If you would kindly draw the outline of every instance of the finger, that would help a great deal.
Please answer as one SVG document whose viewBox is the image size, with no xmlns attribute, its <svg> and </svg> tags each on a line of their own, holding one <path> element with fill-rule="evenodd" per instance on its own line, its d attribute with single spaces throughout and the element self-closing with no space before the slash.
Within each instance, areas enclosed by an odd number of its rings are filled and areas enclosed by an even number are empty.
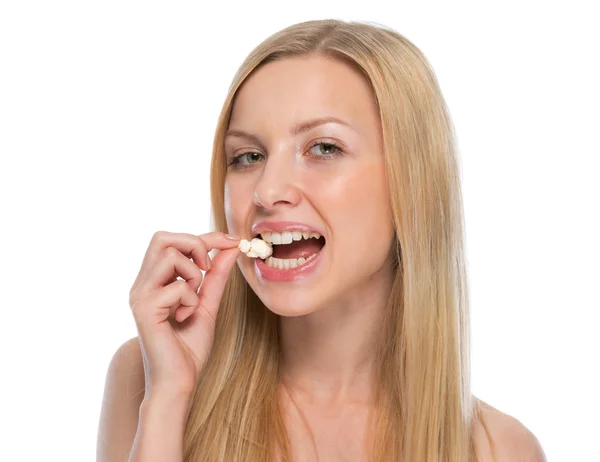
<svg viewBox="0 0 600 462">
<path fill-rule="evenodd" d="M 223 250 L 230 249 L 234 248 L 238 246 L 240 242 L 240 238 L 236 236 L 232 236 L 221 232 L 211 232 L 198 236 L 205 244 L 207 251 L 209 252 L 213 250 Z"/>
<path fill-rule="evenodd" d="M 203 270 L 207 271 L 210 267 L 208 252 L 213 249 L 226 249 L 236 247 L 239 243 L 239 239 L 233 239 L 227 238 L 225 234 L 221 232 L 212 232 L 197 236 L 185 233 L 172 233 L 160 231 L 154 235 L 150 246 L 154 255 L 171 246 L 177 248 L 182 254 L 189 258 L 191 257 Z"/>
<path fill-rule="evenodd" d="M 201 284 L 203 278 L 201 269 L 193 262 L 179 251 L 173 247 L 168 247 L 163 253 L 164 257 L 151 269 L 147 279 L 148 284 L 147 288 L 152 289 L 158 288 L 166 285 L 176 280 L 178 276 L 182 277 L 188 284 L 192 290 L 197 291 Z"/>
<path fill-rule="evenodd" d="M 183 322 L 197 310 L 197 306 L 183 306 L 185 307 L 181 307 L 175 311 L 174 317 L 177 322 Z"/>
<path fill-rule="evenodd" d="M 174 233 L 163 231 L 159 231 L 154 234 L 146 252 L 141 268 L 130 290 L 130 299 L 134 293 L 139 292 L 140 285 L 144 284 L 149 278 L 148 274 L 163 258 L 162 252 L 169 247 L 173 247 L 180 251 L 183 255 L 193 260 L 196 265 L 205 271 L 209 270 L 211 265 L 208 251 L 214 249 L 222 249 L 233 248 L 239 245 L 239 239 L 233 239 L 227 238 L 225 234 L 221 232 L 211 232 L 200 236 L 184 233 Z M 167 282 L 173 281 L 172 276 Z"/>
<path fill-rule="evenodd" d="M 181 280 L 177 280 L 170 284 L 161 288 L 150 295 L 143 301 L 138 303 L 131 308 L 136 319 L 140 325 L 153 324 L 157 324 L 163 322 L 180 307 L 197 307 L 199 304 L 199 297 L 185 281 Z"/>
<path fill-rule="evenodd" d="M 201 309 L 216 323 L 217 314 L 227 280 L 232 269 L 240 252 L 238 248 L 222 250 L 213 258 L 213 266 L 211 270 L 204 275 L 204 281 L 198 294 L 199 298 L 199 309 Z"/>
</svg>

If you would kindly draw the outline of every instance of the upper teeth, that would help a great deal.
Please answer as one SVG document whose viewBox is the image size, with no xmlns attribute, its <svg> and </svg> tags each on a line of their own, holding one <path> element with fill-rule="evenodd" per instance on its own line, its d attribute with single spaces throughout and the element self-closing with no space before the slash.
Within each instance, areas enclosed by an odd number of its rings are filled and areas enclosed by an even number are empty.
<svg viewBox="0 0 600 462">
<path fill-rule="evenodd" d="M 322 236 L 317 233 L 294 231 L 286 231 L 281 233 L 273 232 L 266 232 L 261 234 L 262 239 L 265 241 L 276 245 L 281 244 L 290 244 L 294 241 L 298 241 L 304 239 L 308 239 L 313 238 L 318 239 Z"/>
</svg>

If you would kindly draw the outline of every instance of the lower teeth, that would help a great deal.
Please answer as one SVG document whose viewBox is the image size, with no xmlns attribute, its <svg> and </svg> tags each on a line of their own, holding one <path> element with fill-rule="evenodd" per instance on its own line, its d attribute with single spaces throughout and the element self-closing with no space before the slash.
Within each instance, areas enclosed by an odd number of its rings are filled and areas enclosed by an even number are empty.
<svg viewBox="0 0 600 462">
<path fill-rule="evenodd" d="M 306 259 L 305 258 L 293 259 L 282 259 L 270 257 L 266 259 L 266 264 L 270 267 L 281 269 L 290 269 L 295 268 L 304 264 L 313 259 L 317 254 L 313 254 Z"/>
</svg>

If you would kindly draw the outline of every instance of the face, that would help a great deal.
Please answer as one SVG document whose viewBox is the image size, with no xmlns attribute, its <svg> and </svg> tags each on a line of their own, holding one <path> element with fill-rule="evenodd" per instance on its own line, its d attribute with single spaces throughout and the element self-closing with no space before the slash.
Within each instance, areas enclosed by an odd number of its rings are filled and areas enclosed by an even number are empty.
<svg viewBox="0 0 600 462">
<path fill-rule="evenodd" d="M 225 184 L 225 210 L 229 232 L 251 241 L 260 232 L 304 232 L 303 241 L 294 241 L 294 245 L 307 245 L 302 255 L 317 254 L 312 259 L 292 269 L 276 269 L 260 259 L 251 258 L 241 253 L 237 263 L 248 283 L 267 308 L 282 316 L 304 315 L 355 299 L 359 291 L 367 291 L 378 284 L 378 279 L 390 277 L 391 268 L 389 256 L 394 233 L 384 166 L 381 123 L 369 84 L 359 72 L 344 62 L 330 58 L 311 56 L 289 58 L 268 63 L 253 73 L 239 89 L 233 107 L 224 147 L 228 166 Z M 280 251 L 287 246 L 275 247 L 274 256 L 294 256 Z M 309 235 L 315 232 L 322 236 L 318 241 Z"/>
</svg>

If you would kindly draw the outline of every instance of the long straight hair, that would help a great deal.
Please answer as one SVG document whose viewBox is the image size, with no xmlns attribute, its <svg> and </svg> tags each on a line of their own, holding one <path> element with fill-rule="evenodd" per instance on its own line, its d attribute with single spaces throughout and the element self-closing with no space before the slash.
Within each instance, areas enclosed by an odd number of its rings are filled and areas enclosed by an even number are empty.
<svg viewBox="0 0 600 462">
<path fill-rule="evenodd" d="M 401 34 L 375 23 L 317 20 L 296 24 L 270 36 L 251 52 L 234 77 L 217 123 L 211 162 L 211 194 L 214 230 L 228 232 L 224 206 L 224 186 L 227 169 L 224 151 L 224 140 L 237 90 L 258 67 L 275 60 L 314 54 L 344 61 L 362 72 L 370 83 L 381 120 L 386 171 L 395 229 L 393 282 L 376 364 L 374 405 L 369 428 L 369 461 L 463 462 L 476 460 L 472 434 L 479 415 L 479 402 L 470 392 L 470 338 L 466 266 L 463 247 L 463 205 L 453 125 L 434 72 L 422 52 Z M 278 393 L 280 381 L 280 351 L 278 321 L 251 289 L 236 265 L 229 277 L 221 303 L 211 355 L 195 393 L 184 437 L 184 461 L 189 462 L 268 462 L 293 460 Z"/>
</svg>

